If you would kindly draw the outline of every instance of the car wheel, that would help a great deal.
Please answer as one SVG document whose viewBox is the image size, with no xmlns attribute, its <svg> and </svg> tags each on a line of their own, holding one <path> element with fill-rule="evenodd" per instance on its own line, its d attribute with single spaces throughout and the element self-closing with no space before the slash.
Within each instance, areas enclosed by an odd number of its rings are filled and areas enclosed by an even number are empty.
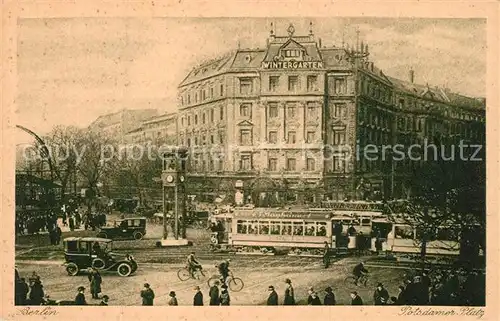
<svg viewBox="0 0 500 321">
<path fill-rule="evenodd" d="M 143 238 L 143 234 L 140 232 L 135 232 L 134 235 L 133 234 L 135 240 L 141 240 Z"/>
<path fill-rule="evenodd" d="M 108 238 L 107 233 L 103 232 L 101 232 L 97 234 L 97 237 L 102 238 Z"/>
<path fill-rule="evenodd" d="M 78 266 L 75 263 L 71 262 L 66 266 L 66 270 L 68 274 L 68 275 L 72 276 L 76 276 L 78 274 L 79 270 Z"/>
<path fill-rule="evenodd" d="M 117 272 L 120 276 L 125 277 L 129 276 L 132 272 L 132 267 L 127 263 L 120 263 L 117 268 Z"/>
<path fill-rule="evenodd" d="M 95 258 L 92 262 L 92 267 L 97 269 L 101 269 L 105 268 L 105 264 L 106 265 L 104 260 L 100 258 Z"/>
</svg>

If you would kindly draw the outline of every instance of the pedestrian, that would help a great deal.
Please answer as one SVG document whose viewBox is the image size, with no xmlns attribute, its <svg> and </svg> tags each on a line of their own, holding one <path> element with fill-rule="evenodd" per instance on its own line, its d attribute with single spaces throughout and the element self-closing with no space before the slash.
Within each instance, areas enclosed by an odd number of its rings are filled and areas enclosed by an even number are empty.
<svg viewBox="0 0 500 321">
<path fill-rule="evenodd" d="M 169 293 L 170 299 L 168 303 L 169 306 L 178 306 L 178 302 L 176 297 L 176 293 L 173 291 L 172 291 Z"/>
<path fill-rule="evenodd" d="M 219 301 L 221 306 L 229 306 L 230 304 L 230 297 L 229 293 L 227 289 L 228 288 L 227 285 L 223 284 L 221 287 L 221 292 Z"/>
<path fill-rule="evenodd" d="M 108 306 L 109 297 L 107 295 L 103 295 L 102 298 L 101 302 L 100 302 L 99 306 Z"/>
<path fill-rule="evenodd" d="M 351 298 L 351 305 L 363 305 L 363 302 L 361 298 L 356 291 L 352 291 L 350 294 Z"/>
<path fill-rule="evenodd" d="M 398 292 L 398 296 L 395 302 L 395 305 L 405 305 L 406 303 L 406 296 L 407 296 L 405 287 L 402 285 L 401 284 L 398 288 L 399 294 Z"/>
<path fill-rule="evenodd" d="M 85 289 L 83 286 L 79 286 L 77 290 L 78 292 L 75 298 L 75 305 L 87 305 L 87 304 L 84 293 Z"/>
<path fill-rule="evenodd" d="M 331 287 L 327 287 L 325 290 L 326 294 L 324 298 L 324 305 L 336 305 L 336 301 L 335 296 Z"/>
<path fill-rule="evenodd" d="M 101 293 L 101 288 L 102 278 L 99 272 L 95 268 L 91 268 L 91 269 L 90 273 L 88 277 L 90 284 L 90 291 L 93 299 L 99 299 L 98 294 Z"/>
<path fill-rule="evenodd" d="M 218 287 L 220 283 L 217 279 L 214 283 L 215 284 L 211 286 L 209 291 L 210 301 L 209 305 L 213 306 L 217 306 L 220 305 L 219 296 L 219 289 Z"/>
<path fill-rule="evenodd" d="M 310 287 L 308 293 L 309 293 L 308 300 L 308 305 L 321 305 L 321 302 L 317 294 L 312 287 Z"/>
<path fill-rule="evenodd" d="M 327 241 L 326 242 L 325 240 L 324 245 L 323 262 L 325 269 L 329 267 L 330 263 L 330 247 Z"/>
<path fill-rule="evenodd" d="M 29 305 L 41 305 L 43 301 L 44 296 L 45 296 L 42 283 L 39 279 L 36 279 L 31 282 L 30 286 L 29 297 Z"/>
<path fill-rule="evenodd" d="M 74 231 L 75 227 L 75 220 L 72 214 L 69 219 L 69 223 L 70 231 Z"/>
<path fill-rule="evenodd" d="M 387 290 L 384 287 L 382 283 L 378 283 L 373 295 L 374 304 L 377 305 L 386 305 L 388 302 L 389 298 L 389 294 Z"/>
<path fill-rule="evenodd" d="M 15 288 L 15 305 L 26 305 L 27 301 L 27 296 L 29 291 L 29 287 L 27 283 L 26 282 L 25 278 L 21 278 L 17 280 L 16 279 Z"/>
<path fill-rule="evenodd" d="M 61 228 L 56 223 L 55 232 L 55 237 L 56 245 L 59 245 L 61 240 L 62 232 Z"/>
<path fill-rule="evenodd" d="M 196 286 L 194 289 L 196 292 L 193 299 L 193 306 L 203 306 L 203 295 L 201 291 L 199 286 Z"/>
<path fill-rule="evenodd" d="M 285 280 L 286 286 L 284 297 L 284 305 L 295 305 L 294 291 L 291 280 L 289 279 L 287 279 Z"/>
<path fill-rule="evenodd" d="M 142 299 L 142 305 L 145 306 L 153 306 L 153 304 L 155 296 L 154 291 L 151 289 L 149 284 L 147 283 L 144 284 L 144 289 L 142 290 L 140 294 Z"/>
<path fill-rule="evenodd" d="M 274 288 L 274 286 L 268 286 L 269 296 L 267 300 L 267 305 L 270 306 L 277 306 L 278 304 L 278 296 Z"/>
</svg>

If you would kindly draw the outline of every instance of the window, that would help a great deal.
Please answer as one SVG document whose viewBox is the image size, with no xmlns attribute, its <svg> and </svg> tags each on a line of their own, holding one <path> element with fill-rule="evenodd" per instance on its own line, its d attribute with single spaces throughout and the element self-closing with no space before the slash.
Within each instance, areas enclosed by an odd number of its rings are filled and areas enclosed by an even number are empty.
<svg viewBox="0 0 500 321">
<path fill-rule="evenodd" d="M 223 96 L 224 94 L 224 86 L 222 83 L 220 86 L 220 96 Z"/>
<path fill-rule="evenodd" d="M 296 169 L 296 159 L 294 158 L 288 158 L 287 161 L 287 171 L 295 171 Z"/>
<path fill-rule="evenodd" d="M 288 131 L 287 143 L 290 144 L 295 144 L 296 142 L 296 132 L 294 131 L 290 131 L 289 133 Z"/>
<path fill-rule="evenodd" d="M 189 93 L 187 96 L 187 103 L 190 104 L 191 102 L 191 98 L 189 97 L 191 97 Z"/>
<path fill-rule="evenodd" d="M 414 231 L 412 227 L 410 226 L 395 226 L 394 231 L 394 235 L 396 239 L 413 239 L 414 237 Z"/>
<path fill-rule="evenodd" d="M 181 105 L 184 105 L 184 97 L 183 96 L 179 97 L 181 98 Z"/>
<path fill-rule="evenodd" d="M 268 170 L 271 171 L 277 171 L 277 167 L 278 161 L 276 158 L 270 158 L 268 161 Z"/>
<path fill-rule="evenodd" d="M 204 90 L 206 89 L 202 90 L 202 99 L 203 101 L 206 100 L 206 90 Z"/>
<path fill-rule="evenodd" d="M 214 135 L 211 135 L 210 138 L 210 143 L 213 144 L 215 143 Z"/>
<path fill-rule="evenodd" d="M 278 107 L 276 103 L 271 103 L 273 104 L 269 104 L 269 118 L 274 118 L 278 117 Z"/>
<path fill-rule="evenodd" d="M 184 117 L 182 117 L 181 120 L 181 126 L 184 126 Z"/>
<path fill-rule="evenodd" d="M 195 146 L 198 146 L 198 137 L 195 137 L 194 142 Z"/>
<path fill-rule="evenodd" d="M 188 116 L 187 121 L 189 127 L 191 124 L 191 116 Z"/>
<path fill-rule="evenodd" d="M 345 130 L 334 130 L 333 133 L 333 144 L 336 145 L 341 145 L 345 143 Z"/>
<path fill-rule="evenodd" d="M 269 79 L 269 91 L 273 92 L 277 91 L 279 84 L 279 76 L 270 76 Z"/>
<path fill-rule="evenodd" d="M 224 118 L 224 108 L 222 105 L 220 108 L 220 120 L 223 120 Z"/>
<path fill-rule="evenodd" d="M 296 107 L 293 105 L 287 107 L 287 117 L 290 118 L 295 118 L 296 116 Z"/>
<path fill-rule="evenodd" d="M 313 143 L 315 140 L 315 132 L 313 131 L 308 131 L 306 137 L 306 143 Z"/>
<path fill-rule="evenodd" d="M 270 131 L 268 137 L 268 141 L 273 144 L 277 143 L 277 132 L 275 131 Z"/>
<path fill-rule="evenodd" d="M 214 89 L 212 86 L 210 89 L 210 98 L 213 98 L 214 96 Z"/>
<path fill-rule="evenodd" d="M 195 103 L 199 102 L 198 101 L 198 94 L 196 91 L 195 96 Z"/>
<path fill-rule="evenodd" d="M 213 124 L 214 120 L 214 109 L 211 109 L 210 114 L 210 120 Z"/>
<path fill-rule="evenodd" d="M 194 118 L 194 124 L 197 125 L 198 123 L 198 115 L 195 115 Z"/>
<path fill-rule="evenodd" d="M 285 53 L 285 57 L 300 57 L 300 50 L 286 50 Z"/>
<path fill-rule="evenodd" d="M 220 144 L 224 144 L 224 135 L 223 134 L 219 134 L 219 140 Z"/>
<path fill-rule="evenodd" d="M 291 91 L 295 91 L 299 89 L 298 76 L 289 76 L 288 79 L 288 90 Z"/>
<path fill-rule="evenodd" d="M 211 158 L 210 157 L 209 164 L 209 171 L 213 171 L 214 169 L 214 160 Z"/>
<path fill-rule="evenodd" d="M 345 156 L 342 154 L 336 154 L 338 155 L 333 155 L 333 172 L 340 173 L 344 173 L 345 171 Z"/>
<path fill-rule="evenodd" d="M 253 90 L 253 82 L 251 78 L 240 78 L 240 93 L 243 94 L 251 94 Z"/>
<path fill-rule="evenodd" d="M 191 139 L 189 138 L 187 138 L 187 146 L 191 146 Z"/>
<path fill-rule="evenodd" d="M 251 117 L 251 104 L 241 104 L 240 107 L 240 116 L 245 117 Z"/>
<path fill-rule="evenodd" d="M 206 120 L 206 116 L 204 112 L 202 115 L 202 123 L 205 124 Z"/>
<path fill-rule="evenodd" d="M 317 113 L 316 115 L 317 109 L 315 103 L 311 102 L 308 102 L 307 105 L 307 118 L 312 119 L 317 117 Z"/>
<path fill-rule="evenodd" d="M 245 146 L 251 145 L 252 144 L 251 139 L 251 131 L 247 129 L 241 129 L 240 132 L 240 145 Z"/>
<path fill-rule="evenodd" d="M 251 170 L 251 156 L 249 155 L 242 155 L 240 159 L 240 170 Z"/>
<path fill-rule="evenodd" d="M 318 90 L 317 83 L 317 76 L 313 75 L 315 76 L 308 76 L 307 79 L 307 90 L 310 91 L 316 91 Z"/>
<path fill-rule="evenodd" d="M 400 109 L 404 108 L 405 101 L 403 100 L 405 99 L 399 99 L 399 108 L 402 108 Z"/>
<path fill-rule="evenodd" d="M 346 104 L 340 103 L 336 104 L 334 104 L 334 113 L 333 113 L 335 118 L 344 118 L 346 115 L 346 108 L 347 110 Z"/>
<path fill-rule="evenodd" d="M 335 78 L 334 80 L 334 84 L 335 94 L 341 94 L 346 93 L 346 82 L 345 78 Z"/>
<path fill-rule="evenodd" d="M 315 169 L 315 159 L 313 158 L 307 158 L 306 165 L 307 172 L 308 171 L 314 171 Z"/>
</svg>

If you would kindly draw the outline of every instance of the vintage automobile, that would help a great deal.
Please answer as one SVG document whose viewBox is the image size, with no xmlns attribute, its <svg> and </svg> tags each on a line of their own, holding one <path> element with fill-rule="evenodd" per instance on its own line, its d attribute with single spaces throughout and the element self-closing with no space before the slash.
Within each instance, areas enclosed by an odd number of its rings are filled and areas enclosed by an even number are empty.
<svg viewBox="0 0 500 321">
<path fill-rule="evenodd" d="M 113 226 L 102 226 L 96 237 L 102 238 L 117 239 L 130 239 L 141 240 L 146 233 L 146 217 L 135 217 L 133 218 L 126 218 L 115 221 Z"/>
<path fill-rule="evenodd" d="M 125 277 L 130 275 L 136 271 L 138 266 L 136 262 L 132 256 L 128 254 L 125 255 L 111 252 L 113 241 L 109 239 L 90 237 L 70 237 L 63 240 L 64 248 L 66 272 L 71 276 L 77 275 L 80 271 L 87 270 L 91 268 L 95 268 L 99 271 L 116 271 L 121 276 Z"/>
</svg>

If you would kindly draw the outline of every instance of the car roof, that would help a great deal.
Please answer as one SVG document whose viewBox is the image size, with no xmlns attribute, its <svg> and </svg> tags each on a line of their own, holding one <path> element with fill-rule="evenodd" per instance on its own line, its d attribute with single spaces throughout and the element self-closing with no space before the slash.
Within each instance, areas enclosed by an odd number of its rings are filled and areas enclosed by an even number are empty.
<svg viewBox="0 0 500 321">
<path fill-rule="evenodd" d="M 64 239 L 65 242 L 70 241 L 75 241 L 94 242 L 105 242 L 107 243 L 112 241 L 111 239 L 92 237 L 69 237 Z"/>
</svg>

